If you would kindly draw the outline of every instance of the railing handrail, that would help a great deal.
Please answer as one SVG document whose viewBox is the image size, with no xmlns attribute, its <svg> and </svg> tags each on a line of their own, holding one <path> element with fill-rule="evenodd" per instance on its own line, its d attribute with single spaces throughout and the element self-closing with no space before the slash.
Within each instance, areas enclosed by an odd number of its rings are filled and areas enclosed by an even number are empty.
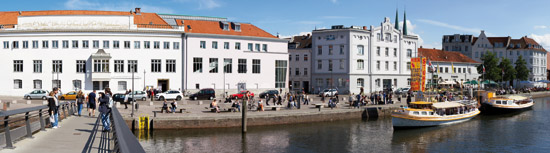
<svg viewBox="0 0 550 153">
<path fill-rule="evenodd" d="M 145 153 L 144 149 L 131 131 L 122 117 L 116 107 L 113 107 L 111 113 L 113 124 L 112 124 L 115 136 L 115 148 L 116 148 L 115 152 L 126 153 Z"/>
<path fill-rule="evenodd" d="M 21 114 L 29 112 L 36 111 L 43 109 L 47 109 L 49 107 L 46 105 L 40 105 L 42 106 L 38 106 L 25 108 L 18 109 L 5 111 L 0 112 L 0 117 L 10 116 L 18 114 Z M 66 102 L 62 102 L 58 104 L 61 105 L 59 106 L 71 103 L 70 101 Z"/>
</svg>

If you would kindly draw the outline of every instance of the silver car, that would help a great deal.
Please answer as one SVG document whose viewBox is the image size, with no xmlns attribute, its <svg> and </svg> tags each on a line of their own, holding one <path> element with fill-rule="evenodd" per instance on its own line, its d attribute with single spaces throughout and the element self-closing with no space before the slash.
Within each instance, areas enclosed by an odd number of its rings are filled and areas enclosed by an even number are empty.
<svg viewBox="0 0 550 153">
<path fill-rule="evenodd" d="M 132 97 L 133 94 L 135 100 L 140 100 L 145 101 L 147 99 L 147 95 L 146 92 L 142 91 L 133 91 L 132 93 L 127 96 Z"/>
<path fill-rule="evenodd" d="M 46 100 L 48 96 L 48 91 L 44 90 L 35 90 L 29 93 L 24 95 L 24 98 L 29 100 L 32 99 L 41 99 Z"/>
</svg>

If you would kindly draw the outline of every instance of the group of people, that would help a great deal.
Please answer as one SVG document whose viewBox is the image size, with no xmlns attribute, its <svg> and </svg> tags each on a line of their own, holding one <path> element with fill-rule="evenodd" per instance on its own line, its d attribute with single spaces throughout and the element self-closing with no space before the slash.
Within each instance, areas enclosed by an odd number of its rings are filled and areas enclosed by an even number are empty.
<svg viewBox="0 0 550 153">
<path fill-rule="evenodd" d="M 171 105 L 169 110 L 168 107 L 169 109 L 168 104 L 166 98 L 163 103 L 162 109 L 161 112 L 163 111 L 168 112 L 175 112 L 177 108 L 177 102 L 178 101 L 174 100 L 169 104 Z"/>
</svg>

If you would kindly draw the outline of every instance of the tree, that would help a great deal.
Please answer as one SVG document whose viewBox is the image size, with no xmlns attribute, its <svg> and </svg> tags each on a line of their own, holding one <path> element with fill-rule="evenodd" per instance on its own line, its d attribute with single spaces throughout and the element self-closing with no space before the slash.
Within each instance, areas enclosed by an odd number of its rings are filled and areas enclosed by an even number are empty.
<svg viewBox="0 0 550 153">
<path fill-rule="evenodd" d="M 506 81 L 510 81 L 510 84 L 514 83 L 512 82 L 516 77 L 516 71 L 512 64 L 510 60 L 506 58 L 502 58 L 500 63 L 498 67 L 501 68 L 501 73 L 500 73 L 503 78 L 501 78 L 503 82 Z"/>
<path fill-rule="evenodd" d="M 477 70 L 479 74 L 483 74 L 481 77 L 484 77 L 485 80 L 491 80 L 496 81 L 501 79 L 501 70 L 498 66 L 499 60 L 496 58 L 494 53 L 487 51 L 486 54 L 483 55 L 481 59 L 482 61 L 482 65 L 477 66 Z M 485 73 L 484 75 L 483 72 L 483 65 L 485 68 Z"/>
<path fill-rule="evenodd" d="M 516 74 L 517 72 L 516 78 L 521 81 L 528 80 L 529 75 L 530 71 L 527 67 L 526 65 L 526 61 L 523 58 L 521 54 L 516 61 L 515 64 L 515 68 Z"/>
</svg>

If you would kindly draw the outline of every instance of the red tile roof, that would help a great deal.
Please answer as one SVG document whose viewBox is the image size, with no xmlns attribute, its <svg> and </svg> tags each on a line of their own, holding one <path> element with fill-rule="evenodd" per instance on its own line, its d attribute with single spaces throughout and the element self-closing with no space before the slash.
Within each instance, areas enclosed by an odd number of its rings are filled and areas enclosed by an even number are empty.
<svg viewBox="0 0 550 153">
<path fill-rule="evenodd" d="M 508 46 L 508 43 L 510 39 L 510 37 L 487 37 L 487 38 L 491 44 L 491 45 L 495 46 L 495 43 L 499 42 L 503 44 L 505 48 L 506 47 Z"/>
<path fill-rule="evenodd" d="M 431 61 L 446 62 L 452 62 L 471 63 L 480 63 L 458 52 L 452 51 L 444 51 L 437 49 L 418 48 L 419 56 L 426 57 Z"/>
<path fill-rule="evenodd" d="M 515 45 L 512 47 L 508 46 L 508 49 L 530 49 L 535 50 L 542 51 L 546 51 L 540 44 L 531 38 L 525 36 L 518 39 L 511 39 L 510 44 L 511 44 Z M 521 47 L 517 48 L 516 46 L 519 42 L 520 46 Z M 530 46 L 528 45 L 529 43 L 530 45 Z"/>
<path fill-rule="evenodd" d="M 230 22 L 229 30 L 223 30 L 220 22 L 218 21 L 191 20 L 183 20 L 183 24 L 185 27 L 185 33 L 192 33 L 213 34 L 228 35 L 245 36 L 258 37 L 273 38 L 277 38 L 277 37 L 251 24 L 245 23 L 239 23 L 241 27 L 241 31 L 235 31 Z M 180 19 L 177 19 L 176 22 L 180 26 L 182 23 Z"/>
</svg>

